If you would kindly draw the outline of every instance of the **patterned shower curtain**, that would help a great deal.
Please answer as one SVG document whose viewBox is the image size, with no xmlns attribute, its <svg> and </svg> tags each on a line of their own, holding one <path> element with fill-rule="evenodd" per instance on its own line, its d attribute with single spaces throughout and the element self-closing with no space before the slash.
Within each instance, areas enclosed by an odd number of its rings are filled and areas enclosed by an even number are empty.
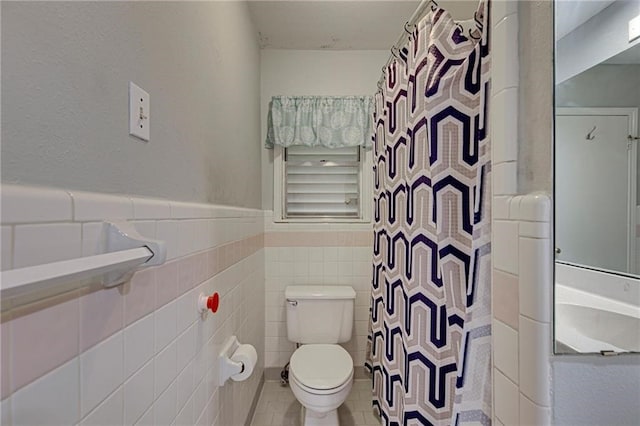
<svg viewBox="0 0 640 426">
<path fill-rule="evenodd" d="M 385 85 L 375 98 L 374 125 L 374 247 L 370 329 L 367 366 L 373 375 L 374 406 L 386 425 L 410 425 L 491 424 L 491 414 L 490 201 L 490 144 L 488 127 L 489 70 L 488 1 L 480 4 L 472 27 L 456 23 L 448 12 L 434 5 L 415 27 L 408 44 L 385 70 Z"/>
</svg>

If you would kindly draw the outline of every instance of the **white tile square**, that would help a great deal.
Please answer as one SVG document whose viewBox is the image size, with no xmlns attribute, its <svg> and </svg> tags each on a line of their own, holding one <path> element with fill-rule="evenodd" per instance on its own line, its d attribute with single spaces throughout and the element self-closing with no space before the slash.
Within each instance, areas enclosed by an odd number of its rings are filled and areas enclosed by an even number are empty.
<svg viewBox="0 0 640 426">
<path fill-rule="evenodd" d="M 175 341 L 156 356 L 154 364 L 155 374 L 155 385 L 154 383 L 156 397 L 160 395 L 177 376 L 176 368 L 177 366 L 177 345 Z"/>
<path fill-rule="evenodd" d="M 177 339 L 177 371 L 181 371 L 194 357 L 196 352 L 196 328 L 195 323 L 181 335 Z"/>
<path fill-rule="evenodd" d="M 78 222 L 83 221 L 129 219 L 133 219 L 133 206 L 131 201 L 128 197 L 78 191 L 72 191 L 71 195 L 73 199 L 74 211 L 74 220 Z"/>
<path fill-rule="evenodd" d="M 140 426 L 156 426 L 154 418 L 154 406 L 151 406 L 142 416 L 139 421 L 135 423 L 135 425 Z"/>
<path fill-rule="evenodd" d="M 518 387 L 499 371 L 494 368 L 494 403 L 495 411 L 494 413 L 503 424 L 507 425 L 518 425 L 519 419 L 519 394 Z"/>
<path fill-rule="evenodd" d="M 103 253 L 105 253 L 103 235 L 106 225 L 102 222 L 91 222 L 82 224 L 82 256 L 90 256 Z"/>
<path fill-rule="evenodd" d="M 491 22 L 495 25 L 507 16 L 512 14 L 517 13 L 518 7 L 518 0 L 493 0 L 491 3 Z"/>
<path fill-rule="evenodd" d="M 551 201 L 549 195 L 540 191 L 539 193 L 535 193 L 524 196 L 521 204 L 520 219 L 528 221 L 550 222 L 551 218 Z"/>
<path fill-rule="evenodd" d="M 154 417 L 155 425 L 160 426 L 171 425 L 177 413 L 176 405 L 177 395 L 177 386 L 175 380 L 157 399 L 153 406 L 154 410 Z"/>
<path fill-rule="evenodd" d="M 496 23 L 493 31 L 492 56 L 492 84 L 494 88 L 492 93 L 497 94 L 501 91 L 507 88 L 517 87 L 519 82 L 518 26 L 518 15 L 512 14 Z"/>
<path fill-rule="evenodd" d="M 206 380 L 202 379 L 197 385 L 196 389 L 194 393 L 194 413 L 197 417 L 199 413 L 203 413 L 208 399 L 208 395 L 209 395 L 207 391 Z"/>
<path fill-rule="evenodd" d="M 517 162 L 505 162 L 492 165 L 492 173 L 493 193 L 495 196 L 506 195 L 512 195 L 517 193 Z"/>
<path fill-rule="evenodd" d="M 534 403 L 525 396 L 520 393 L 520 413 L 519 426 L 547 426 L 551 425 L 551 409 L 548 407 L 542 407 Z"/>
<path fill-rule="evenodd" d="M 80 426 L 95 426 L 118 425 L 123 423 L 123 392 L 122 388 L 119 388 L 114 392 L 104 401 L 99 405 L 81 421 Z"/>
<path fill-rule="evenodd" d="M 176 417 L 175 424 L 177 426 L 194 426 L 194 415 L 193 398 L 190 398 L 183 408 L 178 407 L 179 411 Z"/>
<path fill-rule="evenodd" d="M 520 313 L 537 321 L 547 323 L 551 322 L 551 308 L 553 304 L 552 295 L 552 272 L 553 258 L 550 240 L 519 237 L 519 272 L 520 276 L 519 299 Z"/>
<path fill-rule="evenodd" d="M 324 247 L 323 250 L 323 257 L 325 262 L 337 262 L 338 260 L 338 247 Z"/>
<path fill-rule="evenodd" d="M 81 257 L 81 228 L 80 224 L 61 224 L 17 225 L 14 229 L 14 253 L 13 264 L 14 268 L 19 268 L 78 258 Z"/>
<path fill-rule="evenodd" d="M 135 219 L 167 219 L 171 218 L 171 211 L 169 201 L 156 199 L 134 198 L 130 198 L 133 204 L 134 216 Z"/>
<path fill-rule="evenodd" d="M 7 184 L 2 183 L 1 194 L 2 199 L 1 208 L 2 224 L 17 223 L 28 223 L 47 222 L 72 221 L 72 204 L 70 195 L 64 190 L 53 189 Z"/>
<path fill-rule="evenodd" d="M 124 407 L 124 425 L 133 425 L 151 405 L 154 399 L 154 361 L 152 360 L 126 381 L 124 385 L 124 394 L 125 398 Z"/>
<path fill-rule="evenodd" d="M 522 201 L 523 197 L 523 196 L 518 195 L 511 198 L 510 204 L 509 207 L 509 215 L 510 219 L 515 220 L 519 220 L 520 216 L 520 205 Z"/>
<path fill-rule="evenodd" d="M 207 218 L 212 216 L 211 206 L 203 204 L 182 202 L 170 201 L 170 206 L 171 210 L 172 218 L 179 219 L 184 219 Z"/>
<path fill-rule="evenodd" d="M 11 399 L 12 398 L 8 397 L 1 401 L 0 406 L 0 424 L 3 425 L 8 425 L 6 426 L 12 425 L 11 416 Z"/>
<path fill-rule="evenodd" d="M 45 375 L 14 393 L 11 398 L 12 419 L 13 425 L 70 425 L 75 424 L 80 420 L 78 403 L 80 398 L 79 381 L 79 370 L 78 357 L 74 359 Z"/>
<path fill-rule="evenodd" d="M 159 240 L 164 241 L 167 251 L 167 260 L 173 259 L 178 256 L 178 222 L 171 220 L 163 220 L 157 222 L 156 227 L 156 238 Z"/>
<path fill-rule="evenodd" d="M 177 337 L 177 302 L 174 300 L 154 312 L 153 316 L 155 317 L 155 352 L 157 353 L 165 347 Z"/>
<path fill-rule="evenodd" d="M 123 382 L 123 332 L 118 332 L 80 355 L 80 364 L 81 414 L 83 417 L 92 410 Z"/>
<path fill-rule="evenodd" d="M 551 227 L 550 223 L 546 222 L 536 222 L 520 221 L 520 225 L 519 232 L 520 236 L 534 238 L 544 238 L 549 239 L 551 236 Z"/>
<path fill-rule="evenodd" d="M 194 221 L 194 238 L 193 243 L 194 247 L 194 251 L 199 251 L 204 250 L 210 247 L 209 226 L 208 219 L 202 219 Z"/>
<path fill-rule="evenodd" d="M 177 253 L 178 257 L 186 256 L 196 251 L 195 243 L 196 235 L 196 220 L 180 220 L 178 223 L 178 246 Z"/>
<path fill-rule="evenodd" d="M 509 221 L 495 220 L 493 227 L 493 256 L 494 268 L 517 275 L 518 274 L 519 258 L 518 250 L 519 244 L 518 222 L 514 221 Z"/>
<path fill-rule="evenodd" d="M 493 219 L 509 219 L 509 212 L 510 206 L 511 196 L 493 196 L 492 209 Z"/>
<path fill-rule="evenodd" d="M 197 299 L 198 295 L 195 288 L 180 297 L 176 300 L 177 318 L 177 330 L 178 334 L 185 330 L 199 318 L 199 314 L 197 308 Z"/>
<path fill-rule="evenodd" d="M 180 411 L 184 405 L 191 396 L 194 390 L 194 365 L 191 361 L 182 371 L 178 376 L 177 381 L 177 407 Z"/>
<path fill-rule="evenodd" d="M 510 88 L 502 91 L 492 98 L 492 120 L 501 124 L 492 126 L 492 145 L 491 150 L 493 164 L 512 161 L 517 161 L 518 121 L 518 88 Z"/>
<path fill-rule="evenodd" d="M 145 221 L 138 220 L 132 222 L 133 226 L 140 235 L 147 238 L 154 239 L 156 238 L 156 221 L 145 220 Z"/>
<path fill-rule="evenodd" d="M 129 377 L 144 365 L 155 354 L 154 349 L 154 314 L 149 314 L 125 328 L 124 333 L 125 378 Z"/>
<path fill-rule="evenodd" d="M 497 368 L 516 384 L 518 383 L 518 375 L 519 371 L 518 360 L 518 332 L 510 327 L 499 321 L 493 320 L 493 339 L 494 363 Z"/>
<path fill-rule="evenodd" d="M 549 363 L 551 352 L 551 328 L 550 324 L 540 323 L 529 319 L 521 315 L 519 323 L 519 342 L 520 364 L 519 376 L 520 382 L 520 391 L 531 400 L 538 405 L 548 407 L 550 406 L 550 368 Z"/>
<path fill-rule="evenodd" d="M 12 227 L 8 226 L 2 226 L 0 229 L 0 237 L 1 241 L 0 244 L 1 270 L 10 270 L 13 266 L 13 231 Z"/>
</svg>

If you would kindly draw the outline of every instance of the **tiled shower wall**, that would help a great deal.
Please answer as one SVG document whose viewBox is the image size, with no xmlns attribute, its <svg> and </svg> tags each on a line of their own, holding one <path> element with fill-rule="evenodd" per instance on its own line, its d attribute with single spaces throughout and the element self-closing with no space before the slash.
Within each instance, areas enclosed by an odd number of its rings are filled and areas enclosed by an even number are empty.
<svg viewBox="0 0 640 426">
<path fill-rule="evenodd" d="M 102 220 L 130 220 L 142 235 L 167 242 L 168 258 L 165 265 L 139 270 L 129 283 L 110 289 L 87 287 L 4 311 L 2 315 L 2 419 L 2 425 L 61 424 L 220 425 L 244 425 L 262 378 L 264 354 L 264 292 L 263 211 L 256 210 L 48 189 L 2 185 L 2 270 L 10 269 L 96 254 Z M 217 354 L 223 342 L 231 335 L 237 335 L 240 342 L 253 344 L 258 352 L 259 362 L 251 378 L 243 382 L 230 381 L 223 387 L 218 386 Z M 214 291 L 221 295 L 220 311 L 199 316 L 196 309 L 198 293 L 210 294 Z"/>
<path fill-rule="evenodd" d="M 493 323 L 493 415 L 497 425 L 546 425 L 551 423 L 550 378 L 552 282 L 550 266 L 552 257 L 551 236 L 551 202 L 546 194 L 517 195 L 519 116 L 518 1 L 492 1 L 492 88 L 491 109 L 493 201 L 492 205 L 493 283 L 492 291 Z"/>
<path fill-rule="evenodd" d="M 266 283 L 265 368 L 282 368 L 288 361 L 295 348 L 295 344 L 287 340 L 284 289 L 289 285 L 309 284 L 342 285 L 352 286 L 356 292 L 355 309 L 355 322 L 352 340 L 342 345 L 351 355 L 357 368 L 364 365 L 370 299 L 372 242 L 371 224 L 333 224 L 273 223 L 270 217 L 266 217 L 265 237 Z"/>
</svg>

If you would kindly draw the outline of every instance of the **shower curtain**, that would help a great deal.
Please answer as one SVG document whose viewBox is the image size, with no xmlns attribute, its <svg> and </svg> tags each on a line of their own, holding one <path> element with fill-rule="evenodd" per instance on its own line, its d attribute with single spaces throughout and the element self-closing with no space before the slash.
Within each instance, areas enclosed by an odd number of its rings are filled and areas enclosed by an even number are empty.
<svg viewBox="0 0 640 426">
<path fill-rule="evenodd" d="M 410 425 L 491 424 L 491 417 L 490 198 L 490 144 L 488 127 L 489 68 L 488 1 L 480 3 L 474 22 L 456 23 L 448 12 L 433 4 L 430 11 L 415 26 L 408 43 L 385 69 L 385 84 L 375 98 L 374 123 L 374 242 L 371 314 L 367 367 L 373 374 L 374 407 L 386 425 Z"/>
</svg>

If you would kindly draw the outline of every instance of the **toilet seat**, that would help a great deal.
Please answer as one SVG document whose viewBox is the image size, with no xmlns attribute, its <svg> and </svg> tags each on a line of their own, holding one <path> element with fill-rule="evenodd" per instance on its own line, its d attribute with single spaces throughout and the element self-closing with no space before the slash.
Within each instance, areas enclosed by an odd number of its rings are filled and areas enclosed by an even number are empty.
<svg viewBox="0 0 640 426">
<path fill-rule="evenodd" d="M 327 344 L 309 344 L 302 346 L 295 351 L 291 358 L 289 371 L 291 379 L 304 390 L 310 393 L 320 395 L 337 393 L 352 382 L 353 374 L 353 362 L 348 352 L 339 345 Z"/>
</svg>

